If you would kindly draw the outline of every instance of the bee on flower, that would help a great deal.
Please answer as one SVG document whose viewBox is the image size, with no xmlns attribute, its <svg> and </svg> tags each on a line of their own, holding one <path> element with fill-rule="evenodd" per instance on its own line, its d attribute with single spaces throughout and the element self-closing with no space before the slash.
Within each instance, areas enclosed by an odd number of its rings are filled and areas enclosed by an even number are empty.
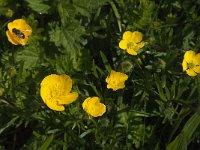
<svg viewBox="0 0 200 150">
<path fill-rule="evenodd" d="M 128 52 L 127 53 L 131 54 L 132 55 L 137 55 L 139 50 L 145 46 L 143 45 L 145 45 L 143 41 L 142 42 L 143 37 L 141 33 L 137 31 L 131 32 L 132 31 L 127 31 L 123 33 L 123 35 L 122 39 L 119 43 L 119 47 L 124 50 Z"/>
<path fill-rule="evenodd" d="M 194 51 L 190 50 L 188 51 L 186 51 L 184 55 L 183 61 L 182 63 L 183 71 L 187 71 L 185 72 L 190 76 L 196 76 L 199 72 L 200 74 L 200 53 L 195 53 Z"/>
<path fill-rule="evenodd" d="M 102 103 L 100 103 L 100 98 L 98 97 L 89 97 L 85 99 L 82 105 L 84 111 L 86 111 L 89 116 L 94 117 L 98 117 L 103 115 L 106 111 L 106 106 Z"/>
<path fill-rule="evenodd" d="M 69 76 L 64 74 L 62 75 L 51 74 L 51 75 L 46 76 L 42 81 L 41 83 L 40 94 L 44 102 L 50 109 L 58 111 L 62 111 L 66 108 L 63 105 L 72 103 L 73 102 L 78 98 L 78 93 L 76 92 L 71 92 L 72 86 L 72 80 Z"/>
<path fill-rule="evenodd" d="M 8 23 L 8 30 L 6 32 L 7 37 L 9 42 L 10 42 L 15 45 L 19 45 L 19 44 L 24 46 L 25 45 L 27 44 L 29 37 L 32 33 L 32 28 L 27 24 L 25 20 L 21 19 L 17 19 L 12 22 Z"/>
<path fill-rule="evenodd" d="M 117 71 L 112 70 L 110 74 L 106 79 L 107 84 L 107 88 L 110 89 L 110 88 L 114 90 L 112 91 L 116 91 L 116 90 L 125 88 L 125 82 L 128 78 L 129 77 L 125 74 L 120 72 L 115 72 Z"/>
</svg>

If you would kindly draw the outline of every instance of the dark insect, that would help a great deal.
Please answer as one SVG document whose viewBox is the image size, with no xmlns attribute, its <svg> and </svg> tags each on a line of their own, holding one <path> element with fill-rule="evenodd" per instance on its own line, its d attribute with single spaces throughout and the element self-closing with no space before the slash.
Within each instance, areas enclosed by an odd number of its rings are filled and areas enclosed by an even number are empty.
<svg viewBox="0 0 200 150">
<path fill-rule="evenodd" d="M 13 28 L 12 31 L 15 35 L 22 39 L 26 38 L 25 37 L 24 33 L 19 30 L 15 28 Z"/>
</svg>

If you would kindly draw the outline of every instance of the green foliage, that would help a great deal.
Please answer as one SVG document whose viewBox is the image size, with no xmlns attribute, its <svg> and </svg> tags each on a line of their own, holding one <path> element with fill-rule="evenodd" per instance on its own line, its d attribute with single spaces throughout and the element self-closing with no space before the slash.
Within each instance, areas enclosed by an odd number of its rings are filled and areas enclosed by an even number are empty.
<svg viewBox="0 0 200 150">
<path fill-rule="evenodd" d="M 44 3 L 48 0 L 33 0 L 35 1 L 31 0 L 26 0 L 26 2 L 27 2 L 29 7 L 33 10 L 41 14 L 47 14 L 49 9 L 50 9 L 50 6 Z"/>
<path fill-rule="evenodd" d="M 46 0 L 27 0 L 23 1 L 1 0 L 0 5 L 1 26 L 0 63 L 0 149 L 45 150 L 73 149 L 77 150 L 92 149 L 115 149 L 126 150 L 139 149 L 176 150 L 199 149 L 200 131 L 199 105 L 200 101 L 200 76 L 190 77 L 182 70 L 182 62 L 185 51 L 190 49 L 200 53 L 200 2 L 195 0 L 171 1 L 164 0 L 160 1 L 156 0 Z M 73 90 L 79 93 L 79 99 L 71 104 L 65 106 L 65 110 L 61 112 L 51 110 L 44 104 L 40 96 L 40 84 L 43 78 L 50 74 L 67 74 L 73 79 Z M 8 40 L 6 34 L 8 23 L 19 18 L 24 18 L 33 29 L 27 45 L 12 45 Z M 128 30 L 133 31 L 140 31 L 143 35 L 144 46 L 137 56 L 133 56 L 120 49 L 118 45 L 123 36 L 123 32 Z M 108 109 L 102 117 L 90 118 L 82 108 L 82 101 L 89 96 L 99 96 Z M 105 80 L 111 70 L 119 71 L 128 74 L 128 79 L 125 83 L 126 87 L 121 90 L 114 91 L 107 89 Z"/>
</svg>

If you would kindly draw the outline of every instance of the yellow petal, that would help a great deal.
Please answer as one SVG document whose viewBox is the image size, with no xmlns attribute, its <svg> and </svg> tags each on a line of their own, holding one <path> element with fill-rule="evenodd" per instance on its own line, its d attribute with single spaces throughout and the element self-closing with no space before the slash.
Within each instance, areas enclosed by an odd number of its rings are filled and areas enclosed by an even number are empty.
<svg viewBox="0 0 200 150">
<path fill-rule="evenodd" d="M 126 40 L 121 40 L 119 43 L 119 47 L 122 49 L 127 49 L 127 47 L 128 41 Z"/>
<path fill-rule="evenodd" d="M 60 75 L 52 74 L 47 76 L 42 80 L 41 85 L 41 87 L 45 86 L 56 87 L 54 88 L 62 90 L 66 93 L 69 93 L 71 91 L 72 85 L 72 80 L 69 76 L 64 74 L 65 75 Z"/>
<path fill-rule="evenodd" d="M 185 58 L 182 63 L 183 71 L 187 70 L 188 66 L 187 65 L 187 61 L 186 63 Z"/>
<path fill-rule="evenodd" d="M 6 31 L 6 36 L 7 34 L 8 41 L 15 45 L 18 45 L 18 42 L 14 39 L 12 33 L 11 35 L 10 31 Z"/>
<path fill-rule="evenodd" d="M 92 97 L 87 97 L 89 98 L 86 98 L 82 104 L 83 109 L 84 109 L 86 112 L 88 108 L 88 104 L 91 98 Z"/>
<path fill-rule="evenodd" d="M 78 93 L 74 92 L 70 93 L 72 86 L 72 81 L 70 77 L 66 75 L 61 75 L 51 74 L 53 75 L 49 75 L 44 78 L 41 83 L 40 94 L 45 104 L 50 108 L 54 110 L 60 111 L 64 110 L 64 106 L 61 105 L 65 104 L 69 104 L 73 102 L 77 99 L 78 95 Z"/>
<path fill-rule="evenodd" d="M 143 42 L 141 42 L 137 44 L 138 49 L 140 49 L 144 47 L 145 43 Z"/>
<path fill-rule="evenodd" d="M 199 53 L 197 54 L 196 54 L 193 60 L 193 63 L 196 65 L 200 65 L 200 53 Z"/>
<path fill-rule="evenodd" d="M 17 19 L 12 22 L 8 23 L 8 28 L 11 33 L 12 31 L 12 29 L 15 28 L 21 31 L 20 29 L 24 27 L 23 26 L 27 25 L 26 24 L 25 20 L 21 19 Z"/>
<path fill-rule="evenodd" d="M 143 37 L 141 33 L 137 31 L 134 31 L 132 34 L 132 41 L 136 43 L 137 43 L 141 42 Z"/>
<path fill-rule="evenodd" d="M 89 97 L 85 99 L 82 105 L 83 109 L 91 116 L 95 117 L 102 116 L 106 111 L 106 106 L 102 103 L 100 103 L 100 98 L 98 97 Z"/>
<path fill-rule="evenodd" d="M 195 52 L 190 50 L 191 51 L 186 51 L 184 55 L 184 58 L 187 63 L 193 63 L 193 59 L 195 58 Z"/>
<path fill-rule="evenodd" d="M 26 35 L 24 39 L 18 38 L 20 37 L 15 38 L 18 42 L 20 44 L 24 46 L 24 44 L 25 46 L 28 40 L 28 36 L 27 38 Z"/>
<path fill-rule="evenodd" d="M 65 89 L 66 93 L 69 93 L 71 91 L 72 87 L 72 80 L 68 75 L 62 74 L 64 75 L 60 75 L 59 78 L 60 76 L 59 81 L 64 84 L 61 84 L 64 86 L 61 88 Z"/>
<path fill-rule="evenodd" d="M 128 79 L 128 76 L 126 74 L 119 72 L 115 72 L 117 71 L 112 70 L 110 74 L 106 79 L 107 84 L 107 88 L 110 89 L 110 88 L 114 90 L 115 91 L 119 89 L 123 89 L 125 86 L 124 82 Z"/>
<path fill-rule="evenodd" d="M 59 105 L 65 104 L 69 104 L 75 101 L 78 97 L 78 93 L 77 92 L 74 92 L 70 93 L 65 96 L 60 96 L 53 99 L 57 100 Z"/>
<path fill-rule="evenodd" d="M 127 52 L 132 55 L 137 55 L 137 52 L 133 49 L 127 49 Z"/>
<path fill-rule="evenodd" d="M 61 111 L 65 110 L 64 106 L 60 105 L 58 105 L 56 101 L 52 100 L 48 100 L 46 104 L 50 109 L 57 111 Z"/>
<path fill-rule="evenodd" d="M 194 72 L 195 71 L 191 69 L 187 69 L 186 72 L 189 76 L 196 76 L 198 74 Z"/>
<path fill-rule="evenodd" d="M 95 109 L 93 109 L 90 113 L 91 116 L 96 117 L 102 116 L 106 111 L 106 106 L 104 104 L 100 103 L 98 104 L 97 104 Z"/>
<path fill-rule="evenodd" d="M 124 32 L 123 36 L 123 40 L 129 40 L 127 41 L 131 40 L 132 36 L 133 33 L 131 31 L 128 31 Z"/>
<path fill-rule="evenodd" d="M 197 66 L 192 69 L 197 73 L 200 73 L 200 66 Z"/>
<path fill-rule="evenodd" d="M 21 19 L 17 19 L 12 22 L 8 23 L 8 28 L 10 32 L 11 36 L 12 34 L 12 39 L 14 39 L 17 43 L 22 45 L 26 45 L 27 42 L 29 37 L 30 36 L 32 32 L 32 28 L 27 24 L 25 20 Z M 18 30 L 23 33 L 25 37 L 24 39 L 19 37 L 14 33 L 13 34 L 13 30 L 14 28 Z M 13 45 L 15 43 L 13 43 L 10 41 Z"/>
</svg>

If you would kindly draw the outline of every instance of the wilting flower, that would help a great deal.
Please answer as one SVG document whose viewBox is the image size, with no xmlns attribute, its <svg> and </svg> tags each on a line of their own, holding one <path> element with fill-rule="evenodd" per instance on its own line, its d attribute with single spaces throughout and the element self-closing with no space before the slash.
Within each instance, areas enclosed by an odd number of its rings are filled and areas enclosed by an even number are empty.
<svg viewBox="0 0 200 150">
<path fill-rule="evenodd" d="M 117 71 L 112 70 L 109 76 L 106 78 L 107 86 L 108 90 L 110 88 L 114 90 L 115 91 L 119 89 L 123 89 L 125 86 L 125 82 L 128 78 L 129 77 L 125 74 L 120 72 L 115 72 Z"/>
<path fill-rule="evenodd" d="M 185 72 L 190 76 L 196 76 L 199 72 L 200 74 L 200 53 L 196 54 L 194 51 L 190 50 L 188 51 L 186 51 L 184 55 L 184 58 L 182 63 L 183 71 L 187 71 Z"/>
<path fill-rule="evenodd" d="M 133 55 L 137 55 L 137 54 L 140 48 L 141 49 L 143 46 L 144 48 L 144 42 L 142 42 L 142 39 L 143 37 L 141 33 L 137 31 L 131 32 L 132 31 L 127 31 L 125 32 L 124 32 L 122 40 L 119 43 L 119 47 L 124 50 L 126 50 L 129 54 Z"/>
<path fill-rule="evenodd" d="M 83 108 L 90 116 L 95 117 L 102 116 L 106 111 L 106 106 L 102 103 L 100 103 L 100 101 L 99 97 L 89 97 L 85 99 L 82 105 Z"/>
<path fill-rule="evenodd" d="M 53 74 L 46 76 L 41 83 L 40 94 L 44 102 L 50 109 L 58 111 L 62 111 L 66 108 L 62 105 L 66 104 L 69 104 L 73 102 L 77 99 L 78 95 L 78 93 L 76 92 L 71 92 L 72 86 L 72 79 L 67 75 L 60 75 Z"/>
<path fill-rule="evenodd" d="M 25 20 L 21 19 L 17 19 L 12 22 L 8 23 L 8 31 L 7 29 L 6 34 L 8 38 L 9 42 L 10 42 L 15 45 L 16 45 L 20 44 L 24 46 L 27 42 L 32 32 L 32 28 L 27 24 Z"/>
</svg>

